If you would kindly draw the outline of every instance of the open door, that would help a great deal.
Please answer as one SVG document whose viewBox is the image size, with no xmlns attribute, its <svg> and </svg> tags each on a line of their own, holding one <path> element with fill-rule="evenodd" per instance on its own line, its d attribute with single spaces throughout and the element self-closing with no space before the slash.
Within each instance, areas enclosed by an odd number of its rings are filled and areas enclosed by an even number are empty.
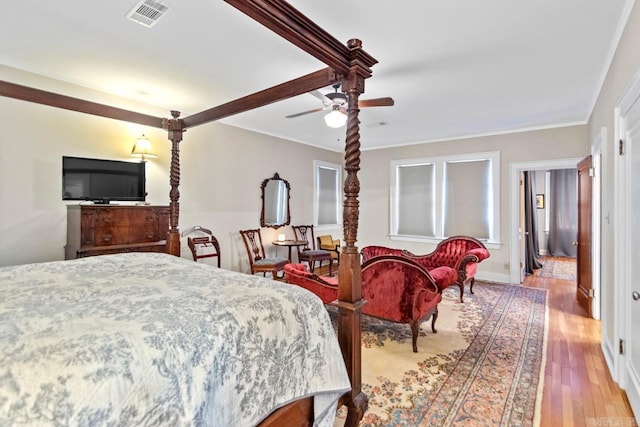
<svg viewBox="0 0 640 427">
<path fill-rule="evenodd" d="M 578 303 L 591 318 L 593 315 L 593 309 L 592 305 L 593 295 L 592 272 L 592 259 L 591 255 L 592 241 L 592 159 L 593 157 L 589 156 L 578 163 L 578 233 L 576 245 L 577 245 L 577 299 Z"/>
<path fill-rule="evenodd" d="M 519 271 L 519 283 L 523 283 L 525 278 L 525 261 L 524 259 L 526 252 L 525 219 L 524 185 L 524 172 L 521 171 L 519 178 L 519 240 L 520 248 Z"/>
</svg>

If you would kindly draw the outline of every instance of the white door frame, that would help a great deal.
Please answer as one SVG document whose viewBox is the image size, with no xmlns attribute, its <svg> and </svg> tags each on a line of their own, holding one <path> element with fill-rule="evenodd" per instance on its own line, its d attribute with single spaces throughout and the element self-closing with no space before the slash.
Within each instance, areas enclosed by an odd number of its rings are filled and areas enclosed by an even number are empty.
<svg viewBox="0 0 640 427">
<path fill-rule="evenodd" d="M 631 250 L 632 236 L 629 235 L 632 222 L 632 208 L 629 198 L 632 188 L 632 174 L 631 155 L 622 155 L 616 150 L 614 157 L 614 168 L 615 172 L 614 183 L 615 194 L 614 199 L 615 213 L 614 228 L 614 284 L 614 301 L 616 312 L 614 319 L 614 343 L 624 340 L 628 343 L 631 336 L 634 325 L 630 324 L 631 313 L 633 301 L 631 299 L 632 285 L 637 282 L 633 264 Z M 628 399 L 635 414 L 640 413 L 640 374 L 633 372 L 631 357 L 626 353 L 622 354 L 618 351 L 614 351 L 612 357 L 612 378 L 626 391 Z M 627 113 L 633 104 L 640 96 L 640 69 L 617 103 L 614 112 L 615 118 L 614 141 L 624 141 L 623 153 L 631 154 L 632 145 L 640 147 L 640 141 L 631 145 L 627 139 L 627 131 L 630 126 L 638 126 L 638 123 L 630 124 L 626 122 Z"/>
<path fill-rule="evenodd" d="M 604 126 L 591 144 L 592 166 L 595 172 L 594 178 L 592 184 L 592 287 L 594 292 L 594 296 L 592 310 L 593 318 L 597 320 L 601 320 L 601 314 L 602 300 L 601 296 L 602 270 L 602 226 L 601 219 L 602 201 L 601 197 L 603 173 L 603 162 L 602 157 L 608 146 L 607 139 L 607 130 Z"/>
<path fill-rule="evenodd" d="M 540 170 L 563 169 L 569 169 L 576 168 L 578 163 L 583 158 L 570 158 L 566 159 L 545 160 L 522 162 L 516 162 L 510 163 L 510 249 L 509 276 L 510 283 L 516 284 L 520 283 L 520 264 L 523 257 L 520 248 L 520 222 L 519 218 L 520 208 L 519 204 L 520 196 L 520 174 L 525 171 Z"/>
</svg>

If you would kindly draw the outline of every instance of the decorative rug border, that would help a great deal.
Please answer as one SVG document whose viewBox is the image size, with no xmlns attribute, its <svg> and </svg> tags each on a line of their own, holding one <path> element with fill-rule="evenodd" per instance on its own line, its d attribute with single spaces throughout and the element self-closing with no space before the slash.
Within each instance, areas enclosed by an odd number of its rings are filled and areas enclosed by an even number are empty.
<svg viewBox="0 0 640 427">
<path fill-rule="evenodd" d="M 367 360 L 368 378 L 363 378 L 363 390 L 369 397 L 369 409 L 359 426 L 447 426 L 468 425 L 540 427 L 541 423 L 542 401 L 548 359 L 549 319 L 549 293 L 547 289 L 493 281 L 477 281 L 474 293 L 465 298 L 465 303 L 461 303 L 456 289 L 443 292 L 442 315 L 449 313 L 449 322 L 439 328 L 444 335 L 431 336 L 425 322 L 421 331 L 421 346 L 435 346 L 425 352 L 407 353 L 408 359 L 403 359 L 411 338 L 410 330 L 403 324 L 394 324 L 364 316 L 362 348 L 376 357 Z M 342 407 L 334 427 L 342 426 L 345 414 Z M 395 367 L 389 368 L 372 360 L 387 360 Z M 407 368 L 395 368 L 401 360 L 408 360 Z M 389 359 L 379 359 L 382 354 Z"/>
<path fill-rule="evenodd" d="M 488 425 L 510 425 L 514 422 L 525 422 L 523 425 L 536 426 L 536 414 L 541 411 L 541 397 L 544 383 L 540 383 L 540 379 L 544 380 L 544 372 L 546 368 L 546 344 L 548 337 L 548 293 L 547 289 L 526 287 L 518 284 L 486 282 L 486 285 L 511 288 L 500 294 L 500 300 L 494 305 L 486 306 L 489 310 L 482 326 L 478 331 L 480 340 L 474 339 L 455 364 L 444 382 L 451 384 L 442 389 L 439 385 L 430 398 L 431 402 L 429 408 L 421 417 L 417 425 L 426 426 L 467 424 L 471 422 L 484 423 Z M 538 323 L 538 330 L 532 335 L 523 330 L 523 335 L 513 335 L 523 342 L 521 351 L 530 351 L 536 347 L 531 340 L 538 342 L 535 360 L 530 360 L 534 365 L 526 362 L 532 355 L 524 352 L 514 360 L 518 363 L 510 367 L 503 363 L 497 367 L 501 371 L 493 371 L 493 363 L 506 360 L 510 357 L 508 352 L 503 354 L 506 336 L 498 330 L 509 326 L 508 319 L 514 312 L 508 309 L 516 303 L 524 305 L 522 314 L 529 318 L 523 325 L 529 328 Z M 498 409 L 487 401 L 477 400 L 477 392 L 483 393 L 483 389 L 496 396 L 501 395 L 505 405 Z M 521 380 L 512 383 L 496 382 L 497 388 L 484 389 L 499 378 L 500 372 L 506 369 Z M 480 289 L 490 287 L 476 286 L 478 302 L 484 306 L 482 300 L 492 296 L 480 293 Z M 538 369 L 533 377 L 521 370 L 526 366 Z M 534 385 L 535 389 L 526 389 Z"/>
</svg>

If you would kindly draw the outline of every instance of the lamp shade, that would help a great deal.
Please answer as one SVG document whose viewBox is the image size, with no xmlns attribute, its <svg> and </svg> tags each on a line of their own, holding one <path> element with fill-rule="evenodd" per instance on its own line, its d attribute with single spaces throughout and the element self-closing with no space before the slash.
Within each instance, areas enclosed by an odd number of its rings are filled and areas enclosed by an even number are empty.
<svg viewBox="0 0 640 427">
<path fill-rule="evenodd" d="M 338 128 L 344 126 L 348 117 L 340 111 L 339 106 L 334 105 L 332 111 L 325 116 L 324 119 L 327 126 L 334 128 Z"/>
<path fill-rule="evenodd" d="M 131 154 L 134 156 L 140 156 L 143 161 L 145 160 L 145 157 L 158 157 L 153 152 L 150 140 L 143 134 L 140 138 L 138 138 L 132 149 Z"/>
</svg>

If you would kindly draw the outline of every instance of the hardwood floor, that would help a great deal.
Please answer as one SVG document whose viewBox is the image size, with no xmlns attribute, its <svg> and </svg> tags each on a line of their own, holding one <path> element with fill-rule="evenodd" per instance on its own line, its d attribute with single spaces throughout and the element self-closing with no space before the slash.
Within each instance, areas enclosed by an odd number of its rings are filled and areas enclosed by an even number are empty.
<svg viewBox="0 0 640 427">
<path fill-rule="evenodd" d="M 549 323 L 545 376 L 542 400 L 541 427 L 574 426 L 601 427 L 630 427 L 639 425 L 639 419 L 635 419 L 625 393 L 613 381 L 607 367 L 601 348 L 600 321 L 589 318 L 576 302 L 576 285 L 574 281 L 552 279 L 535 276 L 527 276 L 523 286 L 548 289 Z M 315 270 L 317 274 L 327 274 L 324 268 Z"/>
<path fill-rule="evenodd" d="M 576 303 L 576 285 L 573 281 L 527 276 L 523 286 L 548 289 L 549 322 L 547 356 L 542 403 L 541 426 L 638 426 L 638 422 L 634 418 L 626 395 L 611 378 L 601 348 L 600 322 L 586 317 L 586 313 Z"/>
</svg>

